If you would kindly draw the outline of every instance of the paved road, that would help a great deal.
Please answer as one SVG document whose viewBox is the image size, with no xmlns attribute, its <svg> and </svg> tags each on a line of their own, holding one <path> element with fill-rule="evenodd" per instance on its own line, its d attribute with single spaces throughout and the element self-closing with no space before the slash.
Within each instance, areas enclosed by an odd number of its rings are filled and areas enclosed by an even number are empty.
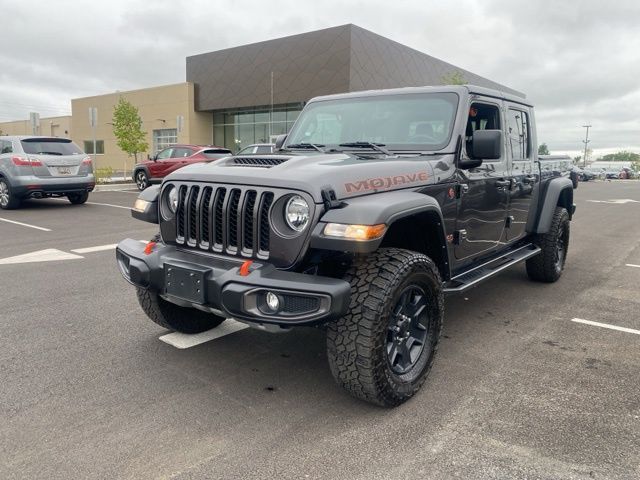
<svg viewBox="0 0 640 480">
<path fill-rule="evenodd" d="M 246 329 L 182 351 L 158 340 L 166 332 L 144 318 L 131 289 L 118 274 L 112 250 L 76 254 L 77 259 L 2 265 L 2 259 L 46 249 L 62 252 L 112 244 L 125 237 L 147 239 L 155 232 L 154 227 L 131 219 L 126 209 L 136 196 L 130 192 L 93 193 L 87 206 L 73 206 L 54 200 L 31 202 L 22 210 L 0 213 L 0 218 L 30 224 L 50 231 L 0 221 L 0 379 L 0 478 L 57 479 L 94 478 L 260 479 L 269 478 L 389 479 L 404 478 L 640 478 L 640 335 L 572 322 L 573 317 L 640 330 L 640 268 L 625 265 L 640 265 L 640 184 L 631 182 L 583 183 L 577 191 L 578 213 L 572 225 L 571 251 L 563 279 L 555 285 L 531 284 L 520 266 L 462 296 L 447 299 L 444 337 L 432 374 L 417 397 L 395 410 L 384 410 L 354 400 L 333 384 L 325 356 L 323 333 L 309 328 L 278 335 Z M 596 203 L 590 201 L 635 200 L 627 203 Z"/>
</svg>

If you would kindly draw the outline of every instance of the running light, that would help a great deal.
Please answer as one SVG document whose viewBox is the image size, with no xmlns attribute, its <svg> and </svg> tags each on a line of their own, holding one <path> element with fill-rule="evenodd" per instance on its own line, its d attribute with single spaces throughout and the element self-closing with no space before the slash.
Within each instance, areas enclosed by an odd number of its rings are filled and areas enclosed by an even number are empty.
<svg viewBox="0 0 640 480">
<path fill-rule="evenodd" d="M 328 223 L 324 228 L 323 232 L 325 236 L 349 239 L 359 241 L 364 241 L 377 239 L 383 236 L 386 231 L 387 227 L 385 224 L 368 225 L 356 225 L 332 223 Z"/>
</svg>

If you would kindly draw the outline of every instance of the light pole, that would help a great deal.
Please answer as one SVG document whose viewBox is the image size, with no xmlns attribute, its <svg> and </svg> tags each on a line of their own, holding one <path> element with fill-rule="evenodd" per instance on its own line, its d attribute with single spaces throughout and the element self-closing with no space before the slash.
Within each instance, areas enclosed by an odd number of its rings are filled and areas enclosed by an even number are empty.
<svg viewBox="0 0 640 480">
<path fill-rule="evenodd" d="M 586 133 L 585 140 L 583 140 L 584 146 L 584 148 L 583 167 L 586 167 L 587 153 L 589 140 L 588 138 L 589 128 L 593 127 L 591 126 L 593 125 L 583 125 L 583 128 L 586 128 Z"/>
</svg>

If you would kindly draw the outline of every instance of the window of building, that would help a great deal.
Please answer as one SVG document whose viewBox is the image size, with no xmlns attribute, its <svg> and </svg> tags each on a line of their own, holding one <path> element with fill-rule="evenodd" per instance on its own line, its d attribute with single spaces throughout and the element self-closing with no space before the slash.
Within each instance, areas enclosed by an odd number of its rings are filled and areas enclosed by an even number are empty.
<svg viewBox="0 0 640 480">
<path fill-rule="evenodd" d="M 94 153 L 93 150 L 93 141 L 91 140 L 86 140 L 82 143 L 84 143 L 84 152 L 90 155 Z M 104 141 L 102 140 L 96 140 L 96 154 L 104 154 Z"/>
<path fill-rule="evenodd" d="M 276 105 L 272 111 L 269 106 L 230 110 L 222 110 L 213 112 L 213 143 L 218 146 L 225 147 L 235 152 L 255 143 L 272 143 L 277 135 L 288 133 L 302 108 L 302 104 Z"/>
<path fill-rule="evenodd" d="M 153 144 L 154 152 L 157 152 L 165 148 L 177 143 L 177 129 L 160 129 L 156 130 L 153 130 Z"/>
<path fill-rule="evenodd" d="M 528 158 L 530 151 L 528 114 L 524 111 L 513 109 L 508 109 L 508 146 L 512 160 L 523 160 Z"/>
</svg>

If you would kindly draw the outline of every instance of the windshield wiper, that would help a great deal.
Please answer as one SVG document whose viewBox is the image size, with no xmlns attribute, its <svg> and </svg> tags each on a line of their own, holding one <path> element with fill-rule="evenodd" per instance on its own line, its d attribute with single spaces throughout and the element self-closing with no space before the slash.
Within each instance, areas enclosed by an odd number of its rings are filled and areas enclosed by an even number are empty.
<svg viewBox="0 0 640 480">
<path fill-rule="evenodd" d="M 326 146 L 321 144 L 316 144 L 304 142 L 302 143 L 294 144 L 290 144 L 286 146 L 287 147 L 282 150 L 285 150 L 293 148 L 302 148 L 307 149 L 311 148 L 316 150 L 322 153 L 325 153 L 325 151 L 322 147 Z"/>
<path fill-rule="evenodd" d="M 364 148 L 370 148 L 378 151 L 383 153 L 387 155 L 393 155 L 390 151 L 384 148 L 385 144 L 377 144 L 372 142 L 364 141 L 359 141 L 355 142 L 348 142 L 339 144 L 340 147 Z"/>
<path fill-rule="evenodd" d="M 42 152 L 37 152 L 38 155 L 59 155 L 59 156 L 63 155 L 62 153 L 58 152 L 50 152 L 44 151 Z"/>
</svg>

